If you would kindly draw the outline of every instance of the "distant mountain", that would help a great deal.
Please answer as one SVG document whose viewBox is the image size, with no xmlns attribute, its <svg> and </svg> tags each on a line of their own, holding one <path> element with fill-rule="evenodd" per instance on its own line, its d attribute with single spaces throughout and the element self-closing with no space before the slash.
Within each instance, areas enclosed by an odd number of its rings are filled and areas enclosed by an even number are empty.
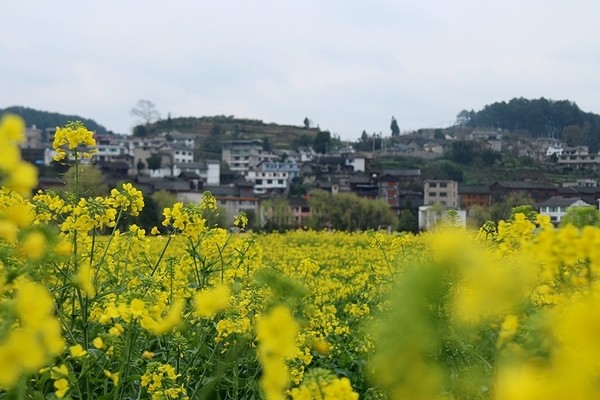
<svg viewBox="0 0 600 400">
<path fill-rule="evenodd" d="M 26 107 L 18 106 L 12 106 L 4 109 L 0 109 L 0 115 L 6 113 L 11 113 L 19 115 L 24 119 L 27 126 L 30 127 L 34 125 L 38 128 L 43 130 L 50 128 L 62 127 L 71 121 L 81 121 L 89 129 L 97 133 L 106 133 L 107 129 L 93 120 L 75 115 L 67 115 L 54 112 L 41 111 Z"/>
<path fill-rule="evenodd" d="M 497 128 L 524 133 L 532 137 L 549 137 L 564 140 L 570 145 L 588 145 L 594 152 L 600 148 L 600 115 L 583 111 L 573 102 L 566 100 L 555 101 L 543 98 L 531 100 L 523 98 L 514 98 L 508 102 L 497 102 L 486 106 L 478 112 L 462 110 L 458 115 L 458 122 L 471 127 L 490 128 Z"/>
</svg>

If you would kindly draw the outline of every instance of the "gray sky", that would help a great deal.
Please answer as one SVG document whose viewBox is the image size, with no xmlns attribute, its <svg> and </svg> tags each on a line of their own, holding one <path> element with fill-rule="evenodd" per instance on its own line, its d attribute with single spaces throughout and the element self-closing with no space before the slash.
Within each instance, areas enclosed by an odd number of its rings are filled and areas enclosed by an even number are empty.
<svg viewBox="0 0 600 400">
<path fill-rule="evenodd" d="M 128 133 L 138 121 L 129 112 L 139 99 L 152 100 L 163 117 L 227 115 L 300 126 L 305 117 L 345 139 L 357 139 L 362 131 L 390 133 L 390 117 L 395 116 L 402 131 L 449 125 L 461 109 L 481 109 L 484 105 L 517 97 L 573 100 L 585 111 L 600 112 L 600 2 L 596 0 L 537 0 L 391 1 L 267 0 L 243 1 L 143 0 L 63 1 L 15 0 L 3 2 L 0 29 L 0 107 L 19 105 L 91 118 L 118 133 Z"/>
</svg>

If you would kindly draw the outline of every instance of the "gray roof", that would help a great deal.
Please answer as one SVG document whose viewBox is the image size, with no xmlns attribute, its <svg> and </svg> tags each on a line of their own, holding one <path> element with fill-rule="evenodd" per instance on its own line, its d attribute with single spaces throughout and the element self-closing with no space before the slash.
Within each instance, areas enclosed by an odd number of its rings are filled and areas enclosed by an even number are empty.
<svg viewBox="0 0 600 400">
<path fill-rule="evenodd" d="M 382 175 L 403 176 L 421 176 L 421 170 L 419 169 L 384 169 L 383 168 Z"/>
<path fill-rule="evenodd" d="M 509 189 L 520 189 L 524 190 L 531 189 L 558 189 L 558 186 L 550 183 L 531 182 L 523 181 L 498 181 L 489 186 L 491 187 L 497 184 L 502 187 Z"/>
<path fill-rule="evenodd" d="M 571 197 L 553 196 L 540 204 L 541 207 L 568 207 L 578 201 L 583 201 L 578 197 Z M 583 202 L 587 205 L 590 203 Z"/>
<path fill-rule="evenodd" d="M 489 194 L 490 192 L 489 187 L 487 186 L 475 185 L 465 185 L 459 184 L 458 189 L 459 194 L 463 193 L 484 194 Z"/>
</svg>

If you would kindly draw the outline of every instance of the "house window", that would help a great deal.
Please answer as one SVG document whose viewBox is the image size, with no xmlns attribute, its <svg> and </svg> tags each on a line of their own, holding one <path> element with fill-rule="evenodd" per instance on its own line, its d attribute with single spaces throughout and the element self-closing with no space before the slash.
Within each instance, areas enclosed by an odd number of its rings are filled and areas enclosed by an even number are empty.
<svg viewBox="0 0 600 400">
<path fill-rule="evenodd" d="M 439 187 L 441 188 L 445 188 L 447 187 L 447 183 L 439 183 Z"/>
<path fill-rule="evenodd" d="M 447 192 L 440 192 L 439 195 L 441 197 L 447 197 Z"/>
</svg>

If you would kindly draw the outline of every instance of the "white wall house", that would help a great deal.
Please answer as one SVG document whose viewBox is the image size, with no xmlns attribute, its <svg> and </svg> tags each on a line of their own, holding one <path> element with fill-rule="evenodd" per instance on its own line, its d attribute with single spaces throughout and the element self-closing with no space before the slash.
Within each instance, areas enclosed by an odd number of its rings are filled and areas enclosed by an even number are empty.
<svg viewBox="0 0 600 400">
<path fill-rule="evenodd" d="M 174 162 L 177 163 L 190 163 L 194 162 L 194 152 L 193 148 L 191 148 L 183 144 L 171 144 L 173 154 Z"/>
<path fill-rule="evenodd" d="M 559 224 L 561 220 L 566 214 L 569 209 L 575 207 L 590 206 L 590 204 L 584 201 L 579 198 L 570 198 L 558 196 L 554 196 L 540 204 L 540 214 L 549 216 L 551 220 L 554 224 Z"/>
<path fill-rule="evenodd" d="M 365 172 L 366 168 L 366 161 L 364 157 L 354 156 L 350 156 L 346 161 L 346 165 L 351 166 L 352 166 L 354 172 Z"/>
<path fill-rule="evenodd" d="M 247 181 L 254 183 L 254 192 L 260 194 L 268 193 L 273 191 L 284 192 L 288 190 L 291 180 L 296 177 L 300 176 L 300 169 L 296 162 L 291 160 L 281 161 L 268 161 L 266 160 L 259 163 L 255 170 L 248 171 L 246 178 Z"/>
</svg>

